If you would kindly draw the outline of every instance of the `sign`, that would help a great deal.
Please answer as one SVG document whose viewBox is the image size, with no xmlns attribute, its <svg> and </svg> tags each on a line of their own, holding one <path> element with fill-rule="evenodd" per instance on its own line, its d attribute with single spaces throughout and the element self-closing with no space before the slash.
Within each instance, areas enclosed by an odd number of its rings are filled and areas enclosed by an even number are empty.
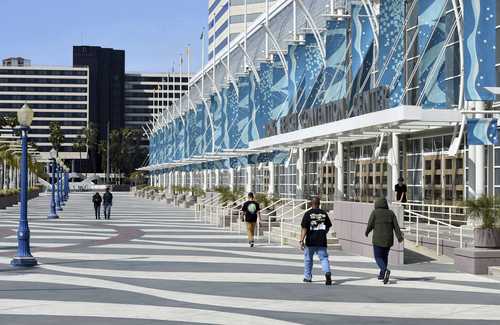
<svg viewBox="0 0 500 325">
<path fill-rule="evenodd" d="M 266 135 L 269 136 L 291 132 L 296 130 L 333 122 L 378 111 L 380 111 L 388 108 L 389 89 L 385 86 L 381 86 L 355 95 L 352 100 L 351 107 L 347 98 L 343 98 L 339 100 L 324 104 L 316 108 L 312 108 L 304 110 L 300 113 L 291 113 L 285 116 L 280 119 L 280 127 L 278 131 L 277 120 L 272 121 L 266 125 Z"/>
</svg>

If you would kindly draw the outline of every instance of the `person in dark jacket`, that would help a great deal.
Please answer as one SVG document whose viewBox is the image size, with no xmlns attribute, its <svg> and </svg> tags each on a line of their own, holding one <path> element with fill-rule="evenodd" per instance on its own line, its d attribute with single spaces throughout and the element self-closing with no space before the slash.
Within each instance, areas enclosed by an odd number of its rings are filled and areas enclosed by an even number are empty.
<svg viewBox="0 0 500 325">
<path fill-rule="evenodd" d="M 95 212 L 95 216 L 96 220 L 99 219 L 100 219 L 100 209 L 102 201 L 102 199 L 99 193 L 97 192 L 96 192 L 93 197 L 92 199 L 94 206 Z"/>
<path fill-rule="evenodd" d="M 384 197 L 376 200 L 374 207 L 375 207 L 370 216 L 365 234 L 366 237 L 373 230 L 372 242 L 373 244 L 375 261 L 380 269 L 378 279 L 383 281 L 385 285 L 389 282 L 390 272 L 388 269 L 388 257 L 390 250 L 394 242 L 394 232 L 399 242 L 403 242 L 403 235 L 398 224 L 397 218 L 393 211 L 389 209 L 387 201 Z"/>
<path fill-rule="evenodd" d="M 110 215 L 113 197 L 113 196 L 110 192 L 109 187 L 107 187 L 105 192 L 103 196 L 104 214 L 104 218 L 109 220 L 110 219 Z"/>
<path fill-rule="evenodd" d="M 247 235 L 250 247 L 254 247 L 254 237 L 256 225 L 258 221 L 260 213 L 260 207 L 259 203 L 255 201 L 254 195 L 251 191 L 248 195 L 248 199 L 243 205 L 241 209 L 245 216 L 245 221 L 247 225 Z"/>
<path fill-rule="evenodd" d="M 320 208 L 320 199 L 316 197 L 311 200 L 311 209 L 306 211 L 301 222 L 301 232 L 299 244 L 304 253 L 304 282 L 312 282 L 312 275 L 313 261 L 314 253 L 318 255 L 326 279 L 325 284 L 330 286 L 332 283 L 330 265 L 327 250 L 327 235 L 332 225 L 327 212 Z"/>
</svg>

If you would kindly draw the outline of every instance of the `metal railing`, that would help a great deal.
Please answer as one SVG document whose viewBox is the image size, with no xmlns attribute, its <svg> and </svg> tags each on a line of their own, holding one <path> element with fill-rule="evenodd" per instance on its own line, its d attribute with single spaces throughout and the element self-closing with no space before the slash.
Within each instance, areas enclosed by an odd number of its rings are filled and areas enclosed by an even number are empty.
<svg viewBox="0 0 500 325">
<path fill-rule="evenodd" d="M 407 214 L 408 221 L 405 223 L 406 227 L 405 232 L 412 233 L 412 225 L 414 225 L 415 233 L 415 242 L 416 246 L 420 245 L 419 241 L 420 235 L 422 231 L 427 233 L 427 238 L 433 238 L 430 236 L 431 232 L 435 234 L 436 246 L 436 255 L 439 256 L 441 251 L 440 247 L 441 234 L 441 227 L 448 231 L 448 240 L 455 241 L 454 237 L 458 237 L 459 248 L 462 248 L 464 243 L 464 230 L 463 226 L 456 226 L 434 218 L 427 216 L 421 214 L 411 210 L 405 210 L 405 214 Z M 427 226 L 423 230 L 421 224 L 423 220 L 423 224 Z M 435 230 L 430 228 L 433 226 L 436 226 Z M 412 221 L 414 218 L 414 224 Z"/>
<path fill-rule="evenodd" d="M 297 225 L 296 221 L 296 217 L 301 216 L 308 210 L 308 206 L 309 202 L 306 200 L 292 200 L 292 208 L 282 212 L 280 218 L 280 245 L 283 246 L 286 240 L 297 240 L 296 236 L 292 237 L 293 236 L 288 236 L 288 232 L 285 232 L 285 226 L 292 227 L 296 227 Z M 297 209 L 304 210 L 299 213 L 296 212 Z M 290 215 L 287 217 L 284 215 Z"/>
<path fill-rule="evenodd" d="M 409 212 L 413 211 L 422 215 L 426 215 L 430 218 L 434 219 L 439 220 L 446 223 L 451 226 L 454 225 L 462 225 L 467 224 L 467 219 L 466 208 L 461 206 L 443 205 L 434 204 L 414 203 L 415 202 L 401 203 L 397 202 L 393 204 L 401 205 L 405 210 Z"/>
<path fill-rule="evenodd" d="M 219 193 L 215 193 L 211 195 L 206 197 L 205 199 L 200 202 L 195 204 L 195 219 L 201 222 L 209 223 L 208 222 L 209 218 L 211 214 L 211 209 L 220 199 L 221 195 Z"/>
</svg>

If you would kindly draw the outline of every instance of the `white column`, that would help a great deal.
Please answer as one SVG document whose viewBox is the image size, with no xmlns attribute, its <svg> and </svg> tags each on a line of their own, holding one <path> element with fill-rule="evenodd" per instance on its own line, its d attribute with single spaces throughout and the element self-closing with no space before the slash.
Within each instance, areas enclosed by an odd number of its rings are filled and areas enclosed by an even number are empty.
<svg viewBox="0 0 500 325">
<path fill-rule="evenodd" d="M 150 179 L 149 180 L 150 186 L 154 186 L 153 185 L 154 178 L 153 180 L 154 175 L 150 172 L 149 174 L 150 178 L 149 176 Z"/>
<path fill-rule="evenodd" d="M 274 191 L 275 183 L 274 184 L 275 172 L 274 164 L 273 162 L 269 162 L 268 164 L 269 172 L 269 183 L 268 194 L 269 196 L 273 196 L 274 195 Z"/>
<path fill-rule="evenodd" d="M 207 170 L 208 178 L 208 188 L 211 188 L 215 187 L 213 185 L 213 181 L 212 177 L 213 175 L 212 170 Z"/>
<path fill-rule="evenodd" d="M 165 170 L 163 173 L 163 185 L 166 191 L 168 185 L 167 182 L 167 173 Z"/>
<path fill-rule="evenodd" d="M 189 187 L 192 188 L 194 187 L 194 178 L 193 171 L 190 171 L 189 174 Z"/>
<path fill-rule="evenodd" d="M 181 186 L 184 187 L 186 186 L 186 174 L 185 172 L 181 172 Z"/>
<path fill-rule="evenodd" d="M 396 133 L 392 133 L 392 138 L 391 142 L 392 150 L 392 157 L 388 157 L 390 158 L 388 162 L 391 168 L 391 172 L 390 183 L 388 183 L 388 198 L 391 202 L 396 200 L 394 189 L 394 186 L 398 183 L 398 179 L 400 175 L 399 160 L 399 135 Z"/>
<path fill-rule="evenodd" d="M 249 164 L 246 168 L 247 176 L 247 180 L 246 189 L 245 187 L 246 192 L 251 192 L 252 190 L 253 179 L 252 166 L 250 165 Z"/>
<path fill-rule="evenodd" d="M 234 170 L 235 169 L 231 168 L 229 170 L 229 186 L 231 190 L 234 190 Z"/>
<path fill-rule="evenodd" d="M 220 171 L 221 170 L 217 169 L 215 171 L 215 181 L 214 179 L 215 185 L 216 187 L 220 186 Z"/>
<path fill-rule="evenodd" d="M 475 185 L 476 197 L 479 197 L 485 194 L 485 147 L 486 146 L 482 145 L 475 146 Z M 487 105 L 486 102 L 476 102 L 476 111 L 483 111 L 487 109 Z M 484 118 L 484 114 L 476 114 L 476 118 Z"/>
<path fill-rule="evenodd" d="M 344 181 L 343 158 L 343 143 L 339 141 L 337 143 L 337 150 L 335 158 L 336 177 L 335 179 L 336 185 L 335 192 L 335 196 L 336 200 L 343 200 L 344 198 Z"/>
<path fill-rule="evenodd" d="M 168 175 L 169 188 L 169 192 L 171 193 L 173 192 L 172 188 L 174 184 L 174 176 L 172 171 L 170 171 Z"/>
<path fill-rule="evenodd" d="M 207 170 L 203 170 L 203 190 L 206 191 L 208 190 L 208 183 Z"/>
<path fill-rule="evenodd" d="M 298 158 L 296 164 L 296 181 L 297 179 L 296 188 L 296 196 L 298 199 L 303 198 L 304 186 L 304 149 L 300 148 L 298 150 Z"/>
</svg>

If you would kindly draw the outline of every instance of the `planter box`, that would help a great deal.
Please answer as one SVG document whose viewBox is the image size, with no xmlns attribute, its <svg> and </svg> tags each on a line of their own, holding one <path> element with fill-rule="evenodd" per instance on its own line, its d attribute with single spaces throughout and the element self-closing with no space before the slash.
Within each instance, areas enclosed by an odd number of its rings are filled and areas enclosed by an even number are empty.
<svg viewBox="0 0 500 325">
<path fill-rule="evenodd" d="M 500 248 L 500 228 L 489 229 L 475 228 L 474 231 L 474 247 L 479 248 L 496 249 Z"/>
<path fill-rule="evenodd" d="M 5 209 L 18 203 L 19 201 L 19 194 L 12 194 L 14 195 L 4 196 L 0 197 L 0 209 Z M 32 191 L 28 193 L 28 200 L 35 198 L 39 196 L 40 192 L 39 190 L 35 190 L 37 191 Z"/>
<path fill-rule="evenodd" d="M 456 269 L 463 272 L 467 273 L 476 274 L 488 274 L 488 267 L 492 266 L 496 266 L 500 265 L 500 249 L 493 249 L 471 248 L 466 248 L 462 249 L 455 249 L 455 258 L 454 258 Z"/>
</svg>

